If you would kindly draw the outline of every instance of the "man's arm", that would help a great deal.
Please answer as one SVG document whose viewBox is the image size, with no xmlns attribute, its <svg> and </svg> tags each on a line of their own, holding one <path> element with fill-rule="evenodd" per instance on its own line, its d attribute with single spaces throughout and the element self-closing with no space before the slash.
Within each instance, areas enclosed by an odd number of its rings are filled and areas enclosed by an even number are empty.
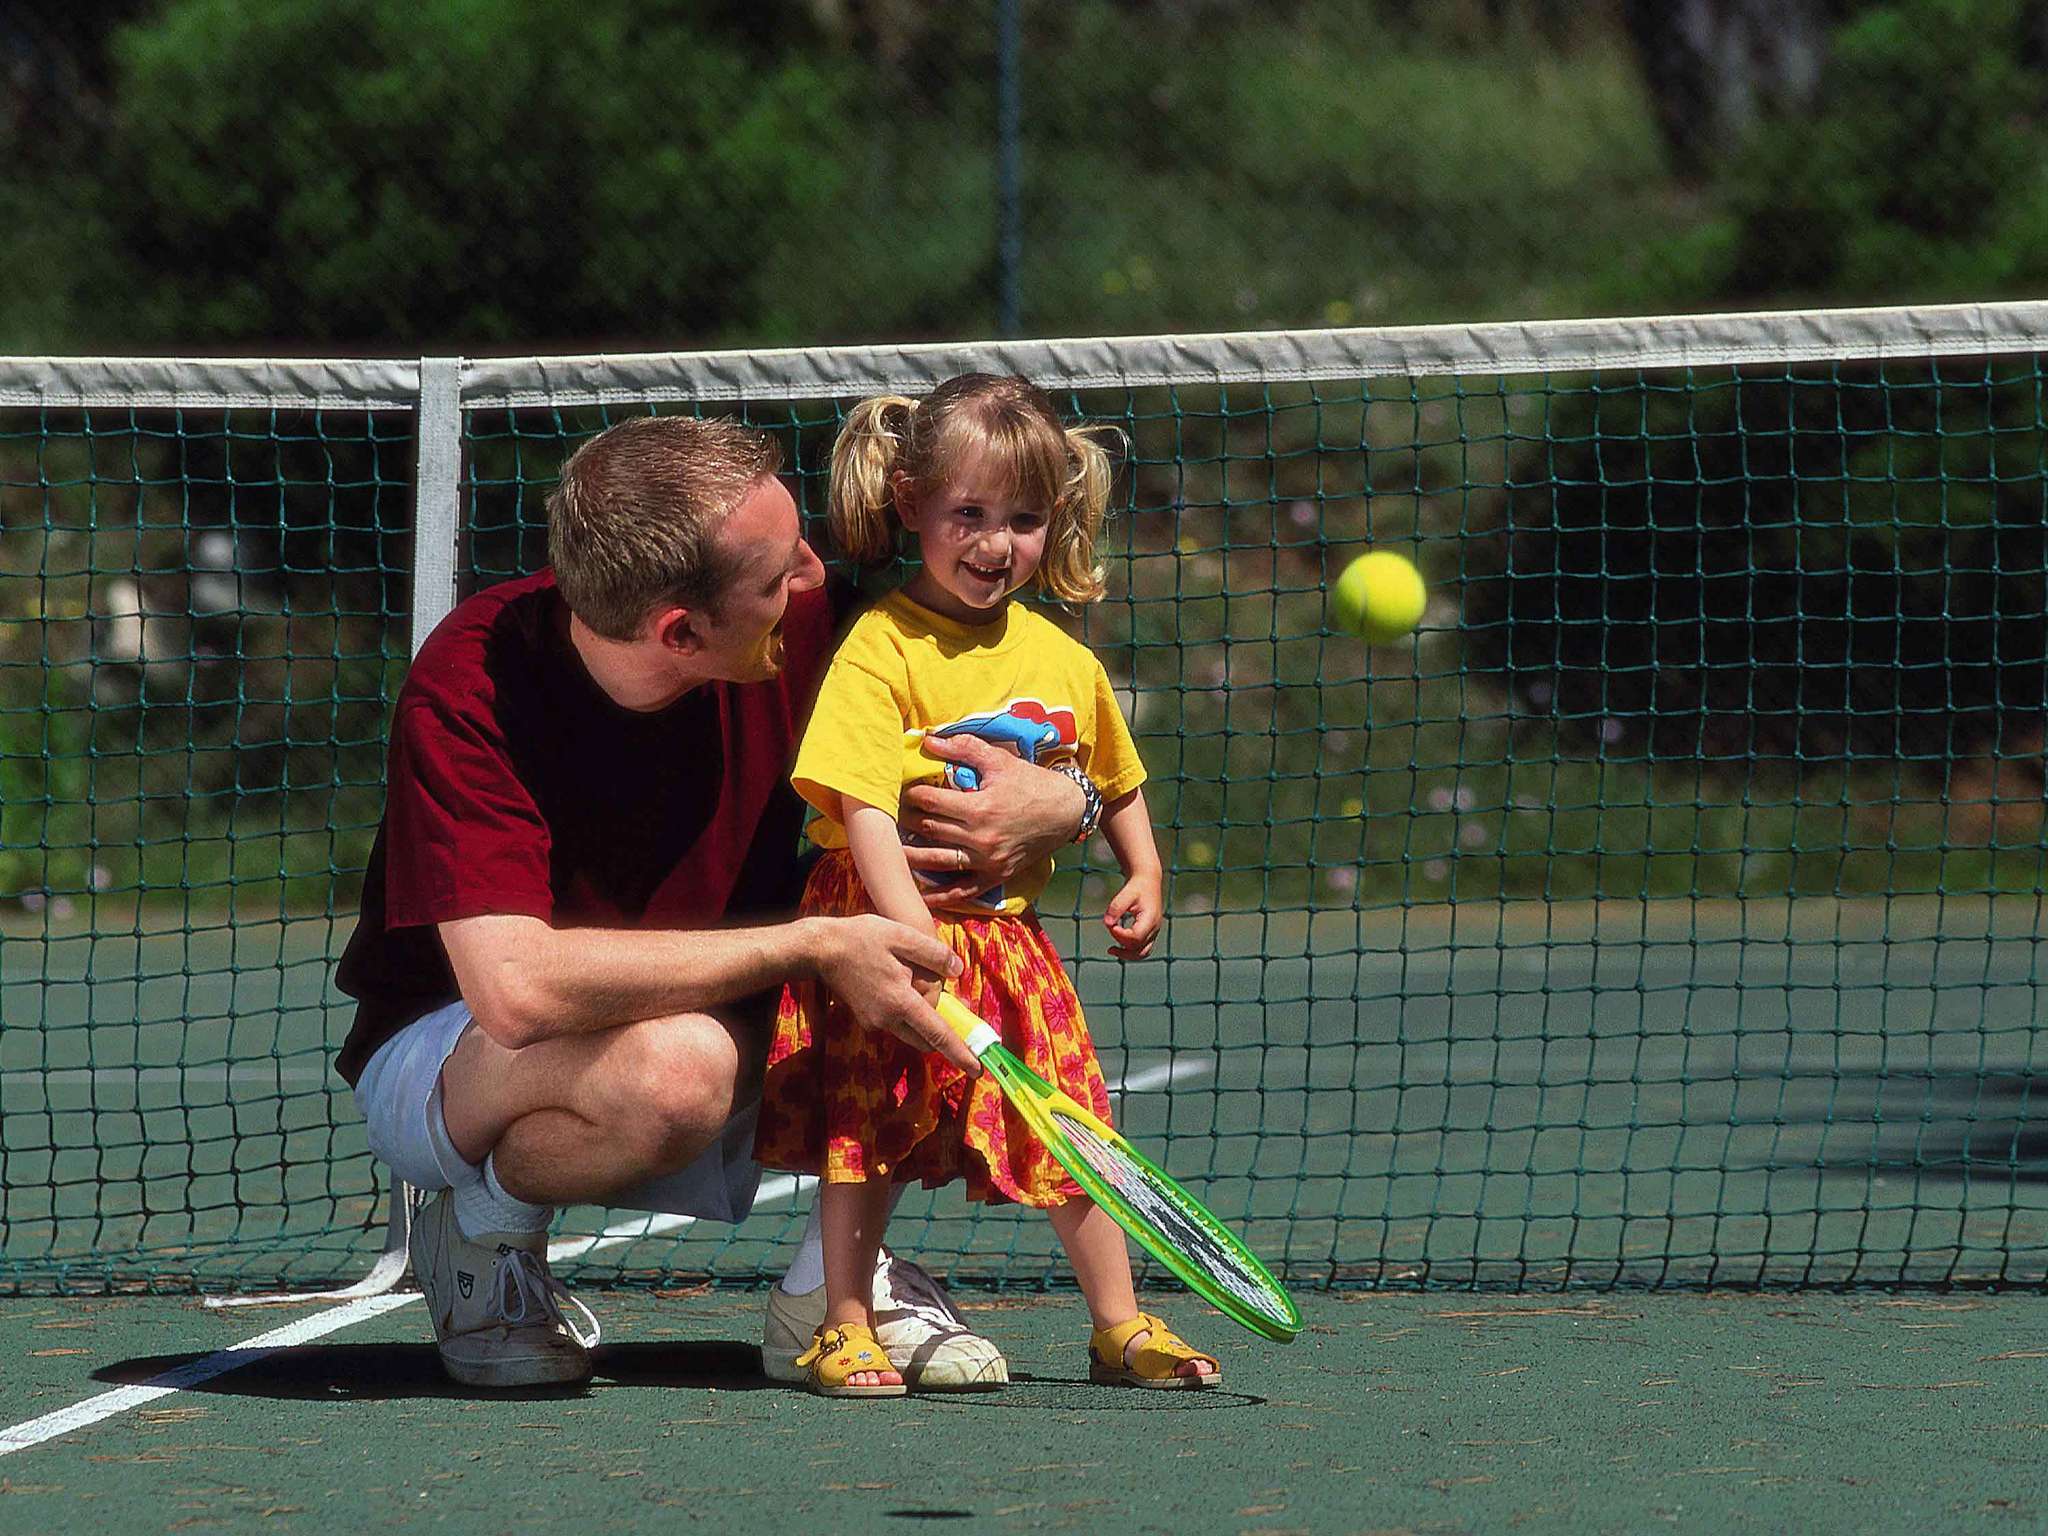
<svg viewBox="0 0 2048 1536">
<path fill-rule="evenodd" d="M 437 925 L 462 997 L 480 1028 L 506 1048 L 717 1006 L 792 980 L 815 979 L 830 987 L 863 1026 L 885 1030 L 920 1048 L 939 1050 L 967 1072 L 977 1071 L 971 1053 L 916 990 L 917 981 L 957 974 L 958 960 L 938 938 L 873 915 L 844 918 L 807 918 L 765 927 L 655 932 L 599 929 L 555 929 L 538 917 L 488 914 Z"/>
<path fill-rule="evenodd" d="M 982 787 L 972 792 L 919 784 L 903 791 L 899 826 L 931 846 L 907 846 L 905 852 L 913 870 L 946 877 L 950 883 L 925 890 L 926 900 L 937 905 L 969 898 L 1052 856 L 1076 837 L 1084 810 L 1084 794 L 1072 780 L 968 735 L 945 737 L 925 735 L 922 749 L 933 757 L 973 767 Z"/>
</svg>

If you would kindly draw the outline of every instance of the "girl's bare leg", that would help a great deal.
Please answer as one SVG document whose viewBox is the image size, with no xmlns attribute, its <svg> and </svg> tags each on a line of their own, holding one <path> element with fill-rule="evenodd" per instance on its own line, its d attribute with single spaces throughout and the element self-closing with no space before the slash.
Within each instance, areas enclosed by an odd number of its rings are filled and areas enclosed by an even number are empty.
<svg viewBox="0 0 2048 1536">
<path fill-rule="evenodd" d="M 1108 1215 L 1084 1196 L 1049 1209 L 1049 1215 L 1074 1267 L 1097 1331 L 1127 1323 L 1139 1313 L 1124 1233 Z M 1182 1376 L 1203 1374 L 1221 1369 L 1216 1361 L 1205 1357 L 1182 1362 L 1174 1373 Z M 1151 1336 L 1149 1329 L 1140 1329 L 1126 1345 L 1124 1365 L 1128 1366 Z"/>
<path fill-rule="evenodd" d="M 819 1191 L 828 1327 L 854 1323 L 872 1328 L 872 1293 L 879 1252 L 893 1201 L 893 1186 L 883 1179 L 858 1183 L 823 1183 Z M 847 1378 L 849 1386 L 901 1385 L 901 1374 L 892 1370 L 855 1372 Z"/>
</svg>

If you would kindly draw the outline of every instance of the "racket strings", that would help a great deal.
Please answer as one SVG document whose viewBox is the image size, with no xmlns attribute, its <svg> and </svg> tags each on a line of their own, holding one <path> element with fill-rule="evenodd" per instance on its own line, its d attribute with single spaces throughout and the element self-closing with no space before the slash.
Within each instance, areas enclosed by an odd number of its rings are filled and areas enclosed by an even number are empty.
<svg viewBox="0 0 2048 1536">
<path fill-rule="evenodd" d="M 1160 1183 L 1144 1165 L 1135 1161 L 1119 1147 L 1102 1139 L 1086 1124 L 1053 1110 L 1052 1116 L 1074 1150 L 1103 1183 L 1170 1245 L 1245 1305 L 1284 1326 L 1292 1326 L 1292 1308 L 1286 1299 L 1232 1238 L 1190 1208 L 1178 1190 Z"/>
</svg>

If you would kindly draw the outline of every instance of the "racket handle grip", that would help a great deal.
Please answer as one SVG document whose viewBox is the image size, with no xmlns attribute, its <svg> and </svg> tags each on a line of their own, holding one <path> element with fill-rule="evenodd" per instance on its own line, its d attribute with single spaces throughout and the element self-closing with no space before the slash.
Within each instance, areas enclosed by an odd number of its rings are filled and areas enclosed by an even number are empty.
<svg viewBox="0 0 2048 1536">
<path fill-rule="evenodd" d="M 999 1035 L 991 1026 L 972 1012 L 950 992 L 940 992 L 934 1007 L 940 1016 L 966 1043 L 978 1058 L 992 1045 L 999 1043 Z"/>
</svg>

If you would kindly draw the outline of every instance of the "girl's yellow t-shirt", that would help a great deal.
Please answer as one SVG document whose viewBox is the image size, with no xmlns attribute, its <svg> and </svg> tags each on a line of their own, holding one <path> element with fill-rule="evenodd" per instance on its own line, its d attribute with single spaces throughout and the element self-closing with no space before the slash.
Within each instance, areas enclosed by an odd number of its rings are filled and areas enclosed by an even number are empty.
<svg viewBox="0 0 2048 1536">
<path fill-rule="evenodd" d="M 890 595 L 857 618 L 827 669 L 791 775 L 794 787 L 819 813 L 807 829 L 812 842 L 827 849 L 847 846 L 838 806 L 841 793 L 897 815 L 904 786 L 947 781 L 949 764 L 922 751 L 924 736 L 971 734 L 1039 765 L 1071 760 L 1111 803 L 1143 783 L 1145 772 L 1108 677 L 1092 652 L 1021 602 L 1009 602 L 1001 617 L 983 625 L 965 625 L 933 613 L 898 592 Z M 1053 868 L 1049 860 L 976 899 L 971 910 L 1021 913 L 1041 894 Z"/>
</svg>

